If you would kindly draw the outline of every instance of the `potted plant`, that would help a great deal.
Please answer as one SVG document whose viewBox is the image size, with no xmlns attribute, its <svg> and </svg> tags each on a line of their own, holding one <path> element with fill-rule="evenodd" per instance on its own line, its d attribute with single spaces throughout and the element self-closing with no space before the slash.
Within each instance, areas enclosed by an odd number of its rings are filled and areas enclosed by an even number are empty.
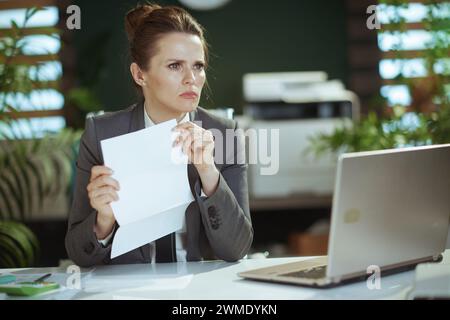
<svg viewBox="0 0 450 320">
<path fill-rule="evenodd" d="M 20 95 L 27 98 L 29 102 L 30 93 L 41 83 L 39 76 L 30 77 L 30 71 L 33 67 L 38 75 L 40 65 L 26 65 L 15 62 L 14 57 L 23 54 L 23 49 L 26 43 L 23 38 L 23 29 L 29 20 L 41 8 L 31 8 L 26 11 L 24 23 L 20 28 L 13 20 L 11 30 L 7 37 L 0 39 L 0 157 L 0 268 L 25 267 L 36 265 L 39 257 L 39 241 L 24 223 L 31 213 L 40 210 L 45 200 L 54 197 L 61 191 L 69 193 L 75 155 L 81 132 L 65 129 L 57 133 L 48 132 L 41 136 L 34 135 L 32 126 L 27 127 L 28 135 L 24 134 L 21 127 L 15 126 L 15 118 L 19 111 L 10 103 Z"/>
<path fill-rule="evenodd" d="M 358 122 L 353 122 L 351 126 L 345 125 L 335 129 L 331 134 L 320 134 L 310 138 L 310 149 L 318 155 L 328 152 L 336 154 L 344 152 L 350 152 L 445 143 L 450 142 L 450 66 L 449 60 L 450 34 L 450 23 L 448 19 L 442 16 L 442 11 L 449 10 L 448 4 L 431 2 L 427 4 L 427 15 L 423 23 L 425 29 L 431 35 L 431 39 L 426 45 L 423 55 L 427 72 L 427 78 L 405 78 L 402 72 L 395 78 L 400 83 L 407 85 L 412 98 L 409 106 L 398 105 L 391 107 L 384 107 L 381 114 L 373 110 L 369 110 L 368 114 Z M 388 32 L 399 36 L 407 30 L 404 17 L 400 15 L 400 10 L 406 6 L 408 2 L 402 1 L 386 0 L 382 3 L 393 5 L 395 9 L 389 28 L 385 28 L 379 32 Z M 403 58 L 402 50 L 396 50 L 397 58 Z M 436 65 L 439 61 L 442 70 L 436 71 Z"/>
</svg>

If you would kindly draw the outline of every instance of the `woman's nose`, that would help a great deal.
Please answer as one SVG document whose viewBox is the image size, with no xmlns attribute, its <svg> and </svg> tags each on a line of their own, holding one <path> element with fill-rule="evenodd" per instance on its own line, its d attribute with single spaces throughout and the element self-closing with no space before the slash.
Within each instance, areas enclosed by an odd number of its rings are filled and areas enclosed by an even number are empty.
<svg viewBox="0 0 450 320">
<path fill-rule="evenodd" d="M 183 80 L 184 84 L 190 84 L 195 82 L 195 78 L 194 71 L 190 69 L 188 69 L 185 73 L 184 79 Z"/>
</svg>

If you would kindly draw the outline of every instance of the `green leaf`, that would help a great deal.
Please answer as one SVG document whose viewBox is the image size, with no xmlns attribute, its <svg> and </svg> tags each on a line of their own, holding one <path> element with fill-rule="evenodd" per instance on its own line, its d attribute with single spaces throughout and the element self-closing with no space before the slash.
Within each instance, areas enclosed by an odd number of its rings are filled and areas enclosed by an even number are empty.
<svg viewBox="0 0 450 320">
<path fill-rule="evenodd" d="M 14 262 L 14 261 L 10 255 L 5 252 L 4 253 L 0 253 L 0 268 L 12 268 L 16 265 Z M 1 245 L 0 248 L 1 250 Z"/>
<path fill-rule="evenodd" d="M 24 224 L 20 223 L 16 223 L 15 227 L 23 233 L 27 238 L 29 242 L 33 248 L 33 258 L 35 258 L 31 260 L 34 262 L 37 261 L 38 257 L 39 257 L 40 247 L 39 242 L 34 233 L 27 227 Z"/>
<path fill-rule="evenodd" d="M 1 210 L 0 211 L 0 217 L 4 219 L 12 219 L 14 215 L 14 211 L 12 205 L 11 198 L 9 197 L 4 189 L 3 184 L 0 183 L 0 200 L 2 200 L 5 205 L 6 211 L 8 213 L 6 213 Z M 1 201 L 0 204 L 2 203 Z"/>
<path fill-rule="evenodd" d="M 0 243 L 1 243 L 3 247 L 2 254 L 8 254 L 14 261 L 15 265 L 10 267 L 19 268 L 26 267 L 26 259 L 22 250 L 19 245 L 18 245 L 16 240 L 7 233 L 3 232 L 1 229 L 0 234 Z"/>
<path fill-rule="evenodd" d="M 32 159 L 27 159 L 27 165 L 30 171 L 30 172 L 36 180 L 36 186 L 37 194 L 36 198 L 37 202 L 37 208 L 41 209 L 43 205 L 43 201 L 46 195 L 44 191 L 44 187 L 42 181 L 42 177 L 40 168 L 37 167 Z"/>
<path fill-rule="evenodd" d="M 22 215 L 21 219 L 24 219 L 27 211 L 27 201 L 28 195 L 25 190 L 26 186 L 24 185 L 23 176 L 23 172 L 17 168 L 17 165 L 13 163 L 9 168 L 10 175 L 7 177 L 11 177 L 11 180 L 7 178 L 6 181 L 11 181 L 11 183 L 14 187 L 14 192 L 17 192 L 12 196 L 17 200 L 17 204 L 19 208 L 19 211 Z"/>
<path fill-rule="evenodd" d="M 0 245 L 8 252 L 12 253 L 15 261 L 17 265 L 13 267 L 27 267 L 32 266 L 36 263 L 38 243 L 33 233 L 26 227 L 22 224 L 12 221 L 0 221 Z"/>
<path fill-rule="evenodd" d="M 29 266 L 30 264 L 29 257 L 33 258 L 34 256 L 31 245 L 28 242 L 27 238 L 17 230 L 13 228 L 6 230 L 2 230 L 2 228 L 0 225 L 0 231 L 4 237 L 9 237 L 13 242 L 16 247 L 16 251 L 17 255 L 16 256 L 20 260 L 21 266 Z"/>
<path fill-rule="evenodd" d="M 15 258 L 16 254 L 15 253 L 15 247 L 13 242 L 8 238 L 3 239 L 3 236 L 0 235 L 0 268 L 17 268 L 20 263 Z"/>
<path fill-rule="evenodd" d="M 3 177 L 2 181 L 0 181 L 9 192 L 9 193 L 11 196 L 11 197 L 15 202 L 20 211 L 21 201 L 21 199 L 16 188 L 8 176 L 3 175 Z M 18 213 L 21 214 L 21 212 Z"/>
<path fill-rule="evenodd" d="M 24 225 L 20 223 L 16 222 L 11 222 L 10 226 L 15 232 L 11 234 L 18 240 L 18 241 L 22 248 L 25 253 L 25 256 L 27 260 L 27 264 L 30 265 L 34 264 L 37 261 L 38 241 L 34 234 Z"/>
<path fill-rule="evenodd" d="M 15 31 L 20 29 L 20 28 L 16 22 L 15 20 L 11 20 L 11 28 Z"/>
</svg>

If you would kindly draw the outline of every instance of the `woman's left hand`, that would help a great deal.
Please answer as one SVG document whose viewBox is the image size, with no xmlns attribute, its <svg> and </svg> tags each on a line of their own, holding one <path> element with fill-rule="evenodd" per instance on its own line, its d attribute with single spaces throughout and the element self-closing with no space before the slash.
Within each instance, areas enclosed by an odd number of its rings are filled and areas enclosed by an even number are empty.
<svg viewBox="0 0 450 320">
<path fill-rule="evenodd" d="M 184 122 L 173 128 L 173 131 L 180 132 L 179 136 L 174 140 L 173 147 L 181 146 L 183 151 L 187 156 L 189 160 L 196 168 L 202 181 L 202 186 L 204 193 L 208 196 L 213 194 L 218 185 L 219 173 L 214 163 L 214 138 L 212 132 L 201 127 L 192 122 Z"/>
</svg>

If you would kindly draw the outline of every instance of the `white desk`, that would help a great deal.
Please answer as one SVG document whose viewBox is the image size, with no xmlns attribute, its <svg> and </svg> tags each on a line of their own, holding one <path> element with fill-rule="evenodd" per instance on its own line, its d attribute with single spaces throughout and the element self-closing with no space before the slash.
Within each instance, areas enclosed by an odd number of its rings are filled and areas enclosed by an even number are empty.
<svg viewBox="0 0 450 320">
<path fill-rule="evenodd" d="M 306 258 L 285 258 L 242 260 L 236 263 L 228 263 L 220 261 L 175 263 L 152 265 L 148 264 L 107 266 L 97 267 L 82 273 L 81 282 L 81 289 L 68 289 L 66 286 L 69 275 L 64 270 L 56 268 L 15 269 L 22 274 L 33 275 L 29 277 L 36 278 L 42 274 L 51 272 L 55 275 L 47 280 L 59 282 L 64 287 L 57 292 L 45 294 L 27 299 L 143 299 L 223 300 L 238 299 L 259 300 L 272 299 L 276 300 L 321 299 L 404 299 L 413 282 L 414 276 L 414 271 L 409 271 L 381 278 L 381 290 L 369 290 L 364 281 L 329 289 L 314 289 L 282 284 L 268 283 L 241 279 L 236 275 L 240 271 L 307 259 Z M 444 263 L 450 263 L 450 249 L 444 253 Z M 11 272 L 11 269 L 0 269 L 0 273 Z M 0 299 L 19 299 L 4 295 Z"/>
</svg>

